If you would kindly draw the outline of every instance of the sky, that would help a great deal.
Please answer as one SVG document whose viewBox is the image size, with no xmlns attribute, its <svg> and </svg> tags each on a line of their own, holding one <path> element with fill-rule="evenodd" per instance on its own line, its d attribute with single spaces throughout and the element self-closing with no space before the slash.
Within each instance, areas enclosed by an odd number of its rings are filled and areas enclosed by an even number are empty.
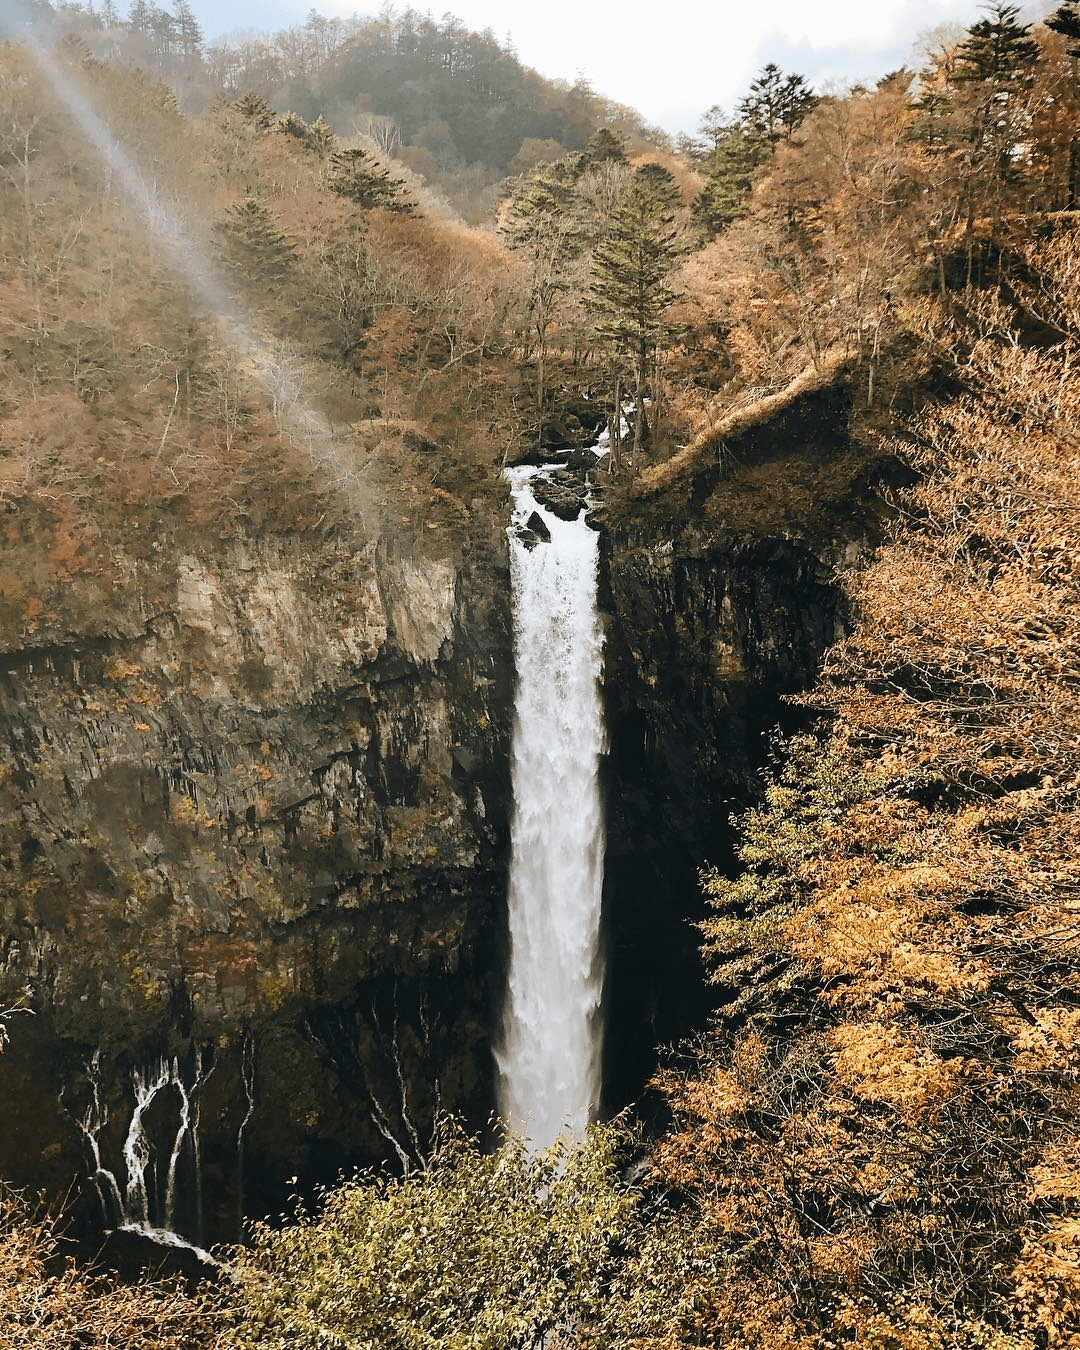
<svg viewBox="0 0 1080 1350">
<path fill-rule="evenodd" d="M 597 93 L 636 108 L 648 123 L 674 134 L 694 131 L 706 109 L 715 104 L 732 109 L 766 61 L 802 74 L 819 90 L 829 83 L 872 82 L 885 73 L 911 61 L 914 39 L 942 24 L 968 26 L 982 15 L 977 0 L 749 0 L 664 0 L 659 4 L 630 6 L 623 0 L 441 0 L 429 11 L 439 18 L 448 10 L 473 29 L 491 28 L 499 39 L 508 39 L 522 61 L 549 78 L 573 81 L 582 75 Z M 313 4 L 278 0 L 193 0 L 193 7 L 208 39 L 234 28 L 279 29 L 303 21 Z M 319 0 L 315 7 L 325 16 L 375 13 L 383 0 L 366 8 L 348 0 Z M 1025 5 L 1028 20 L 1051 10 L 1053 3 Z M 414 0 L 413 8 L 427 13 L 425 0 Z"/>
</svg>

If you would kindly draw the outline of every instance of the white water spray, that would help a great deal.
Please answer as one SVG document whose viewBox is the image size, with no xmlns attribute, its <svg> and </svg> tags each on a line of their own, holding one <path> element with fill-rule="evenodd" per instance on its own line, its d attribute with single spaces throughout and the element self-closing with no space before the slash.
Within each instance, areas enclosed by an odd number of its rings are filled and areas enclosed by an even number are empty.
<svg viewBox="0 0 1080 1350">
<path fill-rule="evenodd" d="M 245 1096 L 246 1109 L 237 1131 L 236 1152 L 237 1161 L 236 1168 L 237 1211 L 238 1227 L 242 1230 L 245 1217 L 244 1202 L 244 1166 L 245 1162 L 244 1139 L 245 1133 L 255 1110 L 255 1044 L 254 1035 L 250 1030 L 246 1030 L 243 1037 L 241 1056 L 241 1079 Z"/>
<path fill-rule="evenodd" d="M 535 470 L 512 470 L 515 510 L 510 533 L 517 679 L 512 772 L 514 802 L 509 906 L 510 968 L 501 1045 L 496 1049 L 501 1114 L 508 1125 L 542 1149 L 560 1137 L 579 1138 L 599 1107 L 602 970 L 599 946 L 604 842 L 598 771 L 604 740 L 599 683 L 602 666 L 602 640 L 596 608 L 598 536 L 582 522 L 564 522 L 539 507 L 528 487 Z M 537 509 L 552 538 L 528 548 L 515 531 Z"/>
</svg>

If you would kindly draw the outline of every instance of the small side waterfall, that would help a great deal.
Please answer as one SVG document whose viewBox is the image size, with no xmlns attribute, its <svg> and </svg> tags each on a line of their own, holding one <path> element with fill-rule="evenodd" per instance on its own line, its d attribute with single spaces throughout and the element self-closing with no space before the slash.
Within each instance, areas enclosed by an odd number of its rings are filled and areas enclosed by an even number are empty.
<svg viewBox="0 0 1080 1350">
<path fill-rule="evenodd" d="M 99 1195 L 106 1227 L 135 1232 L 163 1245 L 187 1248 L 209 1262 L 213 1258 L 178 1233 L 178 1171 L 185 1160 L 192 1194 L 186 1197 L 197 1228 L 201 1228 L 201 1153 L 199 1137 L 199 1094 L 208 1073 L 201 1050 L 196 1047 L 190 1072 L 186 1074 L 178 1057 L 160 1059 L 146 1069 L 133 1068 L 131 1078 L 132 1108 L 122 1146 L 124 1185 L 117 1172 L 105 1164 L 101 1139 L 111 1123 L 101 1080 L 100 1054 L 96 1052 L 86 1069 L 91 1101 L 81 1117 L 75 1117 L 88 1146 L 93 1164 L 93 1179 Z M 146 1127 L 146 1115 L 158 1100 L 169 1102 L 163 1114 L 168 1140 L 167 1152 L 154 1142 Z"/>
<path fill-rule="evenodd" d="M 599 944 L 604 843 L 598 767 L 605 740 L 599 684 L 602 665 L 602 638 L 596 608 L 598 537 L 583 521 L 565 522 L 539 507 L 528 486 L 536 470 L 511 470 L 515 507 L 510 533 L 517 679 L 512 768 L 514 807 L 509 901 L 510 965 L 501 1041 L 496 1050 L 501 1114 L 508 1125 L 542 1149 L 561 1135 L 578 1138 L 599 1107 L 602 969 Z M 522 541 L 516 530 L 537 510 L 551 539 Z"/>
</svg>

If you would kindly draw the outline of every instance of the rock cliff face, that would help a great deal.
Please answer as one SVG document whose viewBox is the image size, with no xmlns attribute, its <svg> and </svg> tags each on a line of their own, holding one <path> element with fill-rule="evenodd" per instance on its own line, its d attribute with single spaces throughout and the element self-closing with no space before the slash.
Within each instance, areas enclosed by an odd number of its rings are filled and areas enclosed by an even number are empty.
<svg viewBox="0 0 1080 1350">
<path fill-rule="evenodd" d="M 463 1112 L 479 1127 L 492 1107 L 491 1046 L 503 975 L 513 673 L 506 546 L 498 520 L 453 537 L 444 526 L 378 537 L 271 532 L 154 540 L 115 551 L 115 577 L 84 596 L 77 576 L 0 649 L 0 992 L 8 1002 L 30 984 L 34 1015 L 10 1018 L 11 1043 L 0 1059 L 0 1177 L 61 1193 L 81 1177 L 78 1199 L 88 1224 L 169 1224 L 202 1242 L 236 1237 L 242 1215 L 280 1210 L 290 1183 L 332 1179 L 341 1167 L 418 1148 L 438 1106 Z M 606 1094 L 616 1108 L 640 1091 L 658 1046 L 704 1023 L 708 1001 L 697 961 L 698 867 L 730 864 L 729 812 L 753 799 L 771 728 L 785 716 L 780 695 L 806 687 L 845 619 L 833 567 L 867 538 L 866 463 L 845 442 L 845 403 L 827 394 L 736 448 L 740 469 L 686 485 L 687 499 L 636 512 L 610 506 L 600 513 L 608 736 L 605 910 L 608 941 Z M 780 473 L 774 461 L 797 436 L 801 447 Z M 829 493 L 797 483 L 812 469 Z M 816 503 L 796 519 L 791 501 Z"/>
<path fill-rule="evenodd" d="M 607 615 L 605 682 L 610 753 L 607 773 L 608 833 L 604 905 L 609 946 L 606 1006 L 608 1100 L 619 1107 L 640 1089 L 655 1063 L 655 1050 L 706 1024 L 709 1008 L 693 922 L 703 916 L 698 870 L 707 863 L 729 871 L 733 864 L 730 814 L 756 800 L 774 728 L 791 729 L 799 715 L 782 697 L 811 687 L 825 649 L 844 632 L 847 616 L 837 572 L 873 542 L 884 512 L 878 486 L 895 478 L 900 466 L 880 461 L 849 437 L 849 399 L 842 383 L 802 397 L 769 422 L 750 423 L 719 460 L 679 484 L 663 499 L 603 508 L 601 600 Z"/>
<path fill-rule="evenodd" d="M 685 530 L 657 541 L 605 535 L 606 602 L 609 614 L 605 683 L 610 746 L 605 907 L 610 946 L 607 997 L 609 1096 L 618 1101 L 644 1081 L 656 1048 L 703 1024 L 708 1007 L 692 922 L 701 916 L 697 870 L 707 862 L 725 868 L 731 861 L 730 812 L 755 798 L 758 771 L 768 751 L 768 732 L 785 719 L 780 695 L 809 687 L 824 649 L 842 632 L 842 600 L 830 568 L 800 542 Z"/>
<path fill-rule="evenodd" d="M 95 1162 L 124 1188 L 139 1090 L 133 1075 L 167 1080 L 142 1110 L 160 1193 L 131 1199 L 152 1224 L 170 1219 L 194 1237 L 232 1237 L 241 1203 L 255 1212 L 280 1199 L 268 1178 L 318 1174 L 386 1151 L 385 1131 L 404 1141 L 430 1117 L 436 1081 L 444 1106 L 477 1115 L 487 1109 L 494 959 L 505 889 L 511 664 L 505 552 L 497 533 L 479 531 L 457 544 L 421 533 L 367 544 L 276 535 L 177 548 L 170 562 L 118 561 L 125 578 L 94 621 L 77 628 L 58 615 L 39 624 L 34 646 L 13 641 L 0 658 L 0 917 L 5 990 L 32 985 L 34 1015 L 11 1020 L 11 1045 L 0 1061 L 0 1174 L 24 1183 L 63 1186 Z M 179 1128 L 184 1110 L 199 1112 L 200 1156 Z M 180 1150 L 174 1212 L 164 1213 L 172 1148 Z"/>
</svg>

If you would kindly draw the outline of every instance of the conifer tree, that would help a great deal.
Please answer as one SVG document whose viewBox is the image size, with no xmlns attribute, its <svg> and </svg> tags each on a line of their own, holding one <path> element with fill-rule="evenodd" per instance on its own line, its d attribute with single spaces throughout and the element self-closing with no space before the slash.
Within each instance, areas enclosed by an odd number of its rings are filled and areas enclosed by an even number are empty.
<svg viewBox="0 0 1080 1350">
<path fill-rule="evenodd" d="M 321 157 L 325 158 L 333 148 L 336 141 L 334 132 L 321 113 L 308 127 L 308 143 L 312 150 Z"/>
<path fill-rule="evenodd" d="M 974 102 L 971 136 L 976 153 L 976 169 L 979 159 L 989 160 L 1001 182 L 1009 181 L 1014 175 L 1015 146 L 1023 139 L 1026 123 L 1024 96 L 1033 84 L 1039 53 L 1038 43 L 1031 35 L 1031 25 L 1018 22 L 1018 6 L 995 0 L 988 8 L 989 17 L 972 25 L 956 53 L 955 82 L 970 89 Z"/>
<path fill-rule="evenodd" d="M 763 159 L 761 142 L 752 138 L 739 124 L 731 124 L 716 140 L 714 148 L 705 163 L 706 183 L 691 208 L 695 221 L 705 238 L 710 238 L 724 229 L 746 211 L 754 172 Z"/>
<path fill-rule="evenodd" d="M 264 97 L 254 90 L 247 90 L 231 105 L 237 114 L 257 132 L 262 133 L 270 130 L 276 120 L 274 112 Z"/>
<path fill-rule="evenodd" d="M 582 251 L 584 235 L 579 218 L 580 210 L 574 198 L 576 176 L 573 166 L 565 160 L 539 165 L 510 207 L 503 230 L 507 244 L 527 260 L 529 271 L 528 318 L 536 340 L 536 399 L 542 416 L 545 394 L 545 370 L 548 331 L 561 297 L 571 285 L 568 264 Z"/>
<path fill-rule="evenodd" d="M 955 143 L 956 102 L 954 82 L 955 50 L 945 49 L 931 55 L 929 67 L 919 72 L 917 89 L 910 104 L 914 116 L 909 133 L 910 139 L 921 143 L 930 151 L 944 151 Z"/>
<path fill-rule="evenodd" d="M 957 52 L 958 69 L 954 78 L 959 80 L 977 81 L 990 85 L 996 90 L 1010 90 L 1029 87 L 1034 77 L 1034 67 L 1039 55 L 1037 42 L 1030 36 L 1031 25 L 1018 22 L 1019 7 L 1000 0 L 994 0 L 987 8 L 990 16 L 972 25 Z"/>
<path fill-rule="evenodd" d="M 1080 92 L 1080 3 L 1072 1 L 1062 4 L 1044 20 L 1045 26 L 1066 39 L 1066 53 L 1073 61 L 1073 74 L 1074 96 Z M 1075 209 L 1080 201 L 1080 139 L 1074 134 L 1070 139 L 1068 147 L 1066 209 Z"/>
<path fill-rule="evenodd" d="M 280 284 L 290 273 L 295 257 L 295 246 L 279 228 L 269 210 L 255 198 L 248 197 L 227 209 L 223 219 L 214 225 L 227 264 L 236 276 L 244 282 L 262 286 Z"/>
<path fill-rule="evenodd" d="M 327 184 L 331 190 L 351 200 L 364 209 L 378 208 L 408 215 L 414 210 L 414 204 L 406 195 L 402 183 L 393 177 L 376 158 L 359 147 L 331 152 L 327 169 Z"/>
<path fill-rule="evenodd" d="M 814 108 L 819 100 L 801 74 L 786 74 L 774 63 L 769 62 L 763 69 L 738 107 L 740 119 L 748 134 L 773 148 L 781 139 L 788 139 Z"/>
<path fill-rule="evenodd" d="M 305 147 L 323 158 L 332 150 L 336 139 L 332 130 L 321 115 L 310 125 L 295 111 L 290 111 L 278 119 L 276 130 L 299 139 Z"/>
<path fill-rule="evenodd" d="M 649 376 L 653 356 L 670 333 L 664 314 L 677 296 L 665 283 L 680 252 L 672 209 L 674 186 L 660 191 L 656 175 L 636 170 L 614 211 L 610 233 L 594 252 L 590 304 L 596 315 L 595 334 L 610 350 L 616 375 L 616 406 L 622 371 L 629 373 L 635 405 L 633 449 L 636 457 L 648 430 L 644 403 L 652 391 Z"/>
<path fill-rule="evenodd" d="M 732 120 L 719 105 L 712 105 L 706 111 L 699 125 L 700 140 L 699 145 L 704 144 L 707 148 L 704 154 L 705 158 L 717 150 L 736 124 Z"/>
<path fill-rule="evenodd" d="M 679 198 L 677 186 L 670 171 L 656 161 L 647 161 L 636 168 L 634 175 L 636 181 L 642 190 L 651 192 L 671 210 L 678 206 Z"/>
<path fill-rule="evenodd" d="M 309 128 L 307 123 L 302 116 L 295 112 L 290 110 L 279 118 L 277 125 L 277 130 L 283 133 L 294 137 L 306 143 L 308 136 Z"/>
<path fill-rule="evenodd" d="M 128 15 L 128 26 L 136 33 L 150 34 L 153 15 L 153 6 L 145 0 L 132 0 Z"/>
<path fill-rule="evenodd" d="M 611 160 L 625 162 L 626 156 L 621 139 L 607 127 L 601 127 L 589 138 L 582 156 L 582 169 Z"/>
<path fill-rule="evenodd" d="M 183 56 L 196 56 L 201 52 L 203 44 L 203 36 L 201 28 L 188 0 L 175 0 L 173 21 L 176 46 Z"/>
<path fill-rule="evenodd" d="M 1068 43 L 1066 50 L 1069 56 L 1075 59 L 1080 59 L 1080 4 L 1075 0 L 1069 0 L 1069 3 L 1062 4 L 1044 20 L 1045 26 L 1052 31 L 1059 33 L 1067 39 Z"/>
<path fill-rule="evenodd" d="M 153 5 L 149 5 L 149 33 L 153 37 L 156 47 L 156 54 L 162 57 L 167 57 L 171 55 L 176 44 L 177 34 L 177 21 L 170 12 Z"/>
</svg>

